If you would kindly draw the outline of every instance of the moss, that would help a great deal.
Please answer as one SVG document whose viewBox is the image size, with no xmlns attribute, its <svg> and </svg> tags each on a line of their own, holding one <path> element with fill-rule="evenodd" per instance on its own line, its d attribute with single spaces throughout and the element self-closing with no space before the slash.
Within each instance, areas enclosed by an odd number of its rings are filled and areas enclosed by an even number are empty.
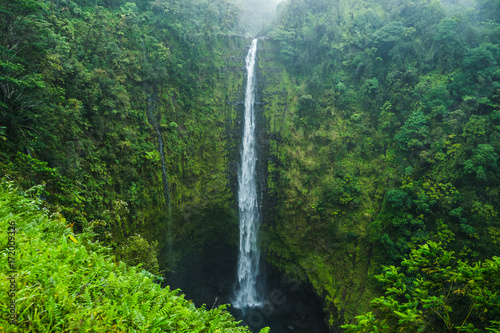
<svg viewBox="0 0 500 333">
<path fill-rule="evenodd" d="M 337 152 L 360 134 L 349 129 L 350 124 L 332 109 L 333 116 L 322 118 L 324 123 L 311 127 L 298 117 L 299 101 L 295 98 L 301 88 L 296 85 L 296 81 L 276 59 L 275 54 L 276 44 L 272 41 L 263 41 L 260 51 L 260 72 L 263 89 L 263 112 L 266 119 L 269 154 L 267 165 L 267 187 L 269 196 L 275 196 L 278 203 L 274 220 L 265 226 L 264 246 L 267 251 L 267 258 L 272 264 L 310 284 L 324 301 L 325 310 L 330 314 L 330 326 L 346 321 L 368 308 L 368 300 L 375 294 L 374 287 L 367 282 L 374 267 L 370 244 L 367 240 L 367 226 L 375 217 L 381 197 L 372 195 L 381 187 L 381 179 L 376 178 L 381 171 L 373 168 L 372 161 L 361 159 L 353 153 L 344 157 Z"/>
</svg>

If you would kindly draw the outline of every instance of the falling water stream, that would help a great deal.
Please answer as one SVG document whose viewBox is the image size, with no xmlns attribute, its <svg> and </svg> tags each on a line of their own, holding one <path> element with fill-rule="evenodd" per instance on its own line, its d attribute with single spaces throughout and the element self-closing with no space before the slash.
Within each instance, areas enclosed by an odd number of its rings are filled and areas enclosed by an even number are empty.
<svg viewBox="0 0 500 333">
<path fill-rule="evenodd" d="M 257 48 L 257 39 L 253 39 L 250 49 L 246 58 L 247 82 L 245 97 L 244 126 L 242 150 L 241 153 L 241 164 L 238 177 L 239 185 L 238 196 L 240 227 L 240 241 L 238 265 L 238 281 L 233 302 L 233 306 L 240 309 L 251 308 L 261 305 L 262 301 L 257 289 L 257 279 L 259 275 L 259 269 L 260 253 L 257 242 L 259 223 L 259 214 L 255 174 L 256 168 L 255 129 L 256 128 L 254 107 L 255 101 L 255 68 Z"/>
<path fill-rule="evenodd" d="M 258 241 L 259 226 L 262 214 L 260 202 L 262 195 L 258 190 L 257 171 L 257 141 L 256 116 L 254 107 L 256 103 L 256 61 L 258 40 L 254 38 L 246 58 L 247 82 L 245 96 L 244 121 L 240 167 L 238 171 L 239 232 L 240 236 L 238 259 L 231 243 L 227 243 L 224 237 L 205 247 L 202 254 L 195 254 L 186 257 L 175 273 L 170 285 L 176 288 L 180 288 L 199 306 L 205 304 L 214 306 L 226 303 L 232 304 L 229 310 L 243 326 L 248 326 L 252 332 L 258 332 L 264 327 L 269 326 L 274 333 L 326 333 L 329 329 L 325 326 L 321 302 L 317 300 L 312 290 L 282 273 L 269 269 L 264 275 L 265 259 L 261 258 Z M 233 290 L 232 285 L 235 267 L 237 271 L 237 279 Z"/>
</svg>

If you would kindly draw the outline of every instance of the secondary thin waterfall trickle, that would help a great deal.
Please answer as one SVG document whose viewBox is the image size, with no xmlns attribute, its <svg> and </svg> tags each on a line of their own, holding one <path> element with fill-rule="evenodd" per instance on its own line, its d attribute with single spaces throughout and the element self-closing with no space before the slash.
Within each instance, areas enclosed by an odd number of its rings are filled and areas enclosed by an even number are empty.
<svg viewBox="0 0 500 333">
<path fill-rule="evenodd" d="M 157 106 L 159 98 L 157 83 L 144 80 L 143 84 L 148 97 L 146 98 L 148 112 L 147 113 L 148 120 L 150 124 L 156 132 L 159 145 L 159 153 L 161 157 L 163 191 L 167 213 L 167 247 L 169 264 L 173 265 L 173 255 L 172 220 L 170 194 L 170 187 L 168 182 L 168 178 L 166 170 L 166 158 L 164 148 L 164 143 L 160 128 L 160 121 L 161 115 L 157 110 Z M 141 38 L 144 55 L 143 55 L 145 63 L 149 63 L 149 58 L 146 46 L 144 41 Z"/>
<path fill-rule="evenodd" d="M 254 109 L 255 99 L 255 68 L 257 48 L 257 39 L 253 39 L 250 49 L 246 58 L 247 82 L 245 97 L 244 126 L 242 151 L 241 152 L 241 164 L 238 177 L 239 185 L 238 196 L 240 227 L 240 242 L 238 266 L 238 284 L 235 294 L 235 298 L 232 303 L 235 308 L 241 309 L 258 306 L 262 303 L 261 297 L 257 290 L 257 278 L 259 274 L 259 270 L 260 252 L 258 247 L 257 240 L 260 219 L 258 206 L 256 182 L 255 176 L 256 167 L 255 129 L 256 127 Z"/>
</svg>

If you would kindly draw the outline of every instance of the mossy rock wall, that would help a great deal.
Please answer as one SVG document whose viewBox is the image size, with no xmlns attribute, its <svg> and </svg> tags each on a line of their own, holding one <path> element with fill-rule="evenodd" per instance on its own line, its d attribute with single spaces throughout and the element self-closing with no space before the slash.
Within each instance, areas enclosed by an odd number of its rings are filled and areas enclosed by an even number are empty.
<svg viewBox="0 0 500 333">
<path fill-rule="evenodd" d="M 336 110 L 331 110 L 332 116 L 324 120 L 330 128 L 303 128 L 300 117 L 301 93 L 300 79 L 287 72 L 280 59 L 279 43 L 269 39 L 264 39 L 259 50 L 259 83 L 262 99 L 263 122 L 266 126 L 265 141 L 267 150 L 264 161 L 265 165 L 264 217 L 262 241 L 269 263 L 282 270 L 312 285 L 315 291 L 324 301 L 325 309 L 330 317 L 330 325 L 336 326 L 364 310 L 374 293 L 373 287 L 366 281 L 374 269 L 373 251 L 366 232 L 367 224 L 381 204 L 380 198 L 376 196 L 375 184 L 368 184 L 357 193 L 361 205 L 350 204 L 336 206 L 324 204 L 323 186 L 329 181 L 334 182 L 339 178 L 347 185 L 351 182 L 373 182 L 373 174 L 359 180 L 362 170 L 353 169 L 345 175 L 350 166 L 342 165 L 343 156 L 337 156 L 331 164 L 328 156 L 335 153 L 335 144 L 342 144 L 340 135 L 336 135 L 343 125 L 342 120 L 335 116 Z"/>
<path fill-rule="evenodd" d="M 215 77 L 214 86 L 208 87 L 200 107 L 206 109 L 208 116 L 200 118 L 194 117 L 186 119 L 179 127 L 176 132 L 167 134 L 167 147 L 170 163 L 167 171 L 172 190 L 172 212 L 174 248 L 174 268 L 187 257 L 192 258 L 195 253 L 200 254 L 215 244 L 224 244 L 233 248 L 238 247 L 237 192 L 237 177 L 242 126 L 242 116 L 244 104 L 244 66 L 246 45 L 250 41 L 237 36 L 232 37 L 219 37 L 216 47 L 216 67 L 212 73 Z M 165 257 L 165 248 L 163 262 L 167 263 L 169 259 Z"/>
</svg>

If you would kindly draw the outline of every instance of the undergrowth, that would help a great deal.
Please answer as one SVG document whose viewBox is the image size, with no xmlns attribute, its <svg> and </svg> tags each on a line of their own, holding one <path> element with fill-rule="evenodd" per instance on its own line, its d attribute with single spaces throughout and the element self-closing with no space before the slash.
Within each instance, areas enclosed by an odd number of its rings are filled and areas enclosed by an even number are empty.
<svg viewBox="0 0 500 333">
<path fill-rule="evenodd" d="M 158 277 L 138 267 L 130 267 L 123 263 L 116 263 L 109 250 L 93 241 L 93 236 L 89 231 L 75 235 L 60 214 L 51 214 L 41 206 L 39 199 L 32 197 L 33 190 L 23 193 L 10 182 L 1 182 L 0 187 L 0 311 L 0 331 L 5 332 L 191 332 L 248 332 L 247 327 L 241 327 L 225 309 L 225 305 L 214 309 L 197 308 L 181 294 L 179 290 L 162 289 L 155 281 Z M 12 325 L 10 315 L 12 294 L 10 279 L 12 274 L 8 258 L 10 251 L 8 229 L 15 222 L 15 304 L 17 323 Z"/>
</svg>

